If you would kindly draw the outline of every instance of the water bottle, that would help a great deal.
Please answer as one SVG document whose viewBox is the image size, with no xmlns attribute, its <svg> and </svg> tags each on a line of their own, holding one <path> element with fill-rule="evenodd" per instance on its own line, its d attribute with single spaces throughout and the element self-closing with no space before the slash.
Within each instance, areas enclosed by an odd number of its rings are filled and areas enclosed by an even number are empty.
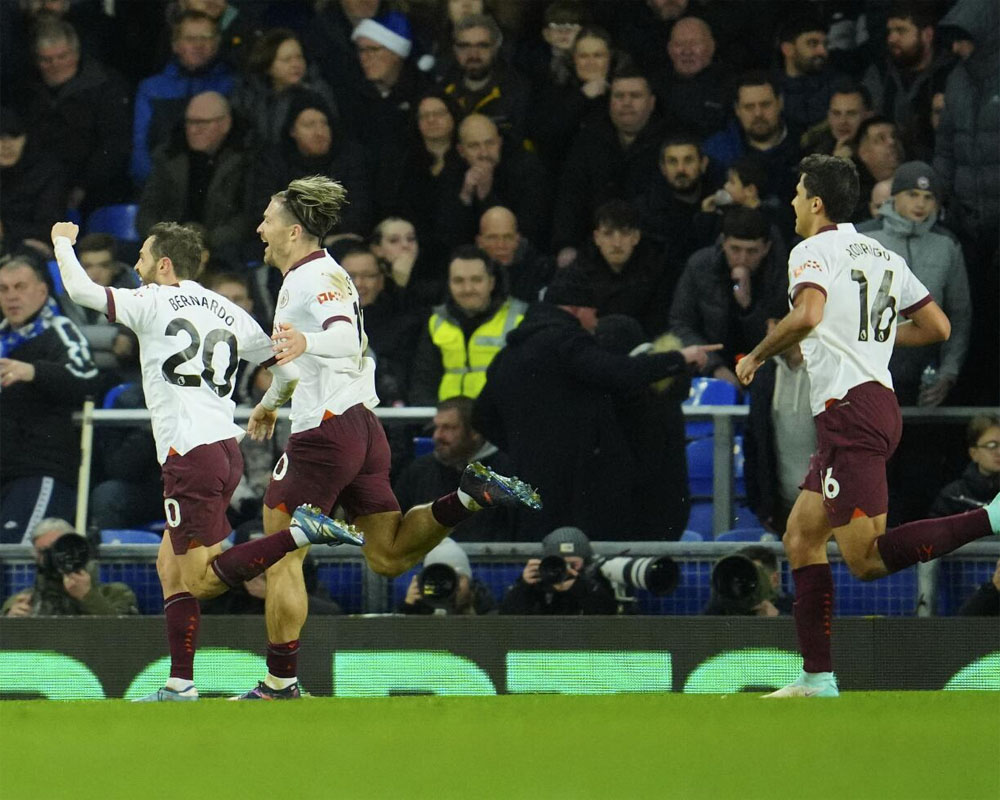
<svg viewBox="0 0 1000 800">
<path fill-rule="evenodd" d="M 924 390 L 936 384 L 938 379 L 938 373 L 937 369 L 933 363 L 926 366 L 921 375 L 921 389 Z"/>
</svg>

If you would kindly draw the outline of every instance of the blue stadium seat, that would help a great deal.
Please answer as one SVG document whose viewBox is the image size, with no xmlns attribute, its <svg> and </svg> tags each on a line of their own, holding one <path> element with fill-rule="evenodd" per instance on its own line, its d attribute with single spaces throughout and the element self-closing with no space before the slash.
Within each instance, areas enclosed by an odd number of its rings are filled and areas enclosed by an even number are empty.
<svg viewBox="0 0 1000 800">
<path fill-rule="evenodd" d="M 685 530 L 682 534 L 679 541 L 686 542 L 700 542 L 705 540 L 701 533 L 691 530 Z"/>
<path fill-rule="evenodd" d="M 711 378 L 699 377 L 691 380 L 691 387 L 688 398 L 682 403 L 686 406 L 728 405 L 737 405 L 740 401 L 740 393 L 738 389 L 727 381 Z M 699 421 L 686 422 L 686 434 L 689 440 L 713 435 L 714 430 L 713 424 L 710 420 Z"/>
<path fill-rule="evenodd" d="M 119 401 L 124 393 L 139 386 L 134 382 L 125 382 L 112 387 L 105 395 L 102 405 L 103 409 L 113 409 L 118 407 Z"/>
<path fill-rule="evenodd" d="M 687 530 L 700 534 L 710 541 L 712 537 L 713 502 L 709 501 L 701 501 L 699 502 L 692 502 L 689 518 L 686 526 Z"/>
<path fill-rule="evenodd" d="M 136 227 L 138 204 L 116 204 L 97 208 L 89 216 L 85 225 L 87 234 L 98 232 L 111 234 L 121 241 L 135 243 L 140 242 L 140 235 Z"/>
<path fill-rule="evenodd" d="M 160 545 L 162 537 L 158 534 L 147 530 L 117 529 L 105 529 L 100 531 L 101 539 L 101 544 L 153 544 Z"/>
<path fill-rule="evenodd" d="M 432 437 L 426 436 L 417 436 L 413 438 L 413 453 L 415 458 L 431 453 L 434 449 L 434 445 Z"/>
<path fill-rule="evenodd" d="M 711 496 L 713 492 L 714 458 L 714 438 L 710 436 L 689 442 L 686 448 L 689 482 L 689 489 L 692 495 L 701 496 Z M 734 435 L 733 460 L 734 494 L 739 497 L 745 496 L 745 481 L 744 477 L 745 461 L 742 435 Z"/>
</svg>

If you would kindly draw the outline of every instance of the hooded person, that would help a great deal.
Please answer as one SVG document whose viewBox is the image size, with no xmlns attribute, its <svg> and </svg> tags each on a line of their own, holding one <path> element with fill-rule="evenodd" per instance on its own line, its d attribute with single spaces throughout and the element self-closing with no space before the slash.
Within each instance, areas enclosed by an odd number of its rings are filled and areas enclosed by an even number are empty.
<svg viewBox="0 0 1000 800">
<path fill-rule="evenodd" d="M 894 388 L 901 405 L 936 406 L 943 402 L 956 383 L 965 361 L 971 337 L 972 313 L 969 285 L 962 249 L 954 235 L 939 223 L 941 183 L 935 170 L 923 161 L 910 161 L 899 166 L 893 177 L 890 197 L 880 207 L 876 218 L 858 226 L 858 230 L 877 240 L 887 248 L 905 258 L 910 268 L 945 311 L 952 325 L 950 338 L 942 343 L 916 348 L 895 348 L 889 365 Z"/>
<path fill-rule="evenodd" d="M 530 306 L 520 326 L 508 335 L 507 344 L 487 370 L 487 381 L 474 407 L 473 426 L 510 456 L 519 475 L 538 482 L 546 502 L 541 512 L 519 520 L 518 538 L 531 541 L 558 527 L 572 524 L 597 539 L 627 538 L 634 533 L 635 504 L 632 499 L 636 462 L 629 439 L 622 425 L 613 398 L 641 389 L 659 379 L 687 372 L 688 364 L 704 365 L 708 346 L 697 346 L 678 351 L 631 356 L 607 351 L 590 333 L 597 325 L 596 306 L 599 300 L 592 285 L 574 268 L 561 269 L 545 294 L 545 302 Z"/>
<path fill-rule="evenodd" d="M 346 188 L 348 202 L 338 225 L 330 234 L 352 233 L 364 236 L 370 231 L 373 213 L 370 178 L 364 149 L 355 140 L 348 138 L 329 106 L 321 96 L 305 90 L 295 90 L 288 101 L 288 110 L 278 144 L 261 152 L 257 159 L 250 177 L 251 212 L 260 214 L 268 204 L 271 195 L 283 189 L 291 180 L 309 175 L 319 174 L 333 177 Z"/>
<path fill-rule="evenodd" d="M 446 537 L 425 556 L 421 572 L 411 578 L 404 601 L 399 605 L 399 612 L 406 614 L 439 614 L 481 615 L 495 611 L 495 601 L 488 587 L 481 581 L 474 578 L 469 557 L 458 543 L 450 537 Z"/>
</svg>

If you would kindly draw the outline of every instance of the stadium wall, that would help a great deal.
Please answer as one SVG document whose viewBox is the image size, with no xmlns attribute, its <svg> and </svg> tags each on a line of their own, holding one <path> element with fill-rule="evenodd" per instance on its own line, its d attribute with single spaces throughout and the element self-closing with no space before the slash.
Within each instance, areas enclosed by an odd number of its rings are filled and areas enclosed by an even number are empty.
<svg viewBox="0 0 1000 800">
<path fill-rule="evenodd" d="M 298 672 L 305 689 L 312 694 L 345 697 L 381 697 L 406 694 L 485 695 L 504 693 L 598 694 L 622 692 L 734 693 L 779 687 L 796 676 L 801 666 L 792 619 L 639 617 L 617 618 L 432 617 L 422 618 L 386 617 L 312 619 L 304 632 Z M 162 617 L 0 619 L 0 698 L 96 699 L 137 697 L 161 687 L 169 670 Z M 836 620 L 834 657 L 843 690 L 1000 689 L 1000 631 L 994 619 L 920 619 L 874 618 Z M 265 673 L 262 617 L 205 617 L 202 622 L 195 665 L 196 681 L 204 695 L 228 695 L 251 688 Z"/>
</svg>

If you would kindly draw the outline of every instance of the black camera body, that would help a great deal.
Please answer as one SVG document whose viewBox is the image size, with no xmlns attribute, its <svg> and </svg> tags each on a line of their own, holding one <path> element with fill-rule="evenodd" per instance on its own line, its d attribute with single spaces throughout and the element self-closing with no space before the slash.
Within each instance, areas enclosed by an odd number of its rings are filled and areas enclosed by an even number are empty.
<svg viewBox="0 0 1000 800">
<path fill-rule="evenodd" d="M 558 555 L 549 555 L 541 559 L 538 569 L 539 581 L 541 585 L 550 587 L 565 581 L 570 577 L 568 566 L 566 560 L 562 557 Z"/>
<path fill-rule="evenodd" d="M 85 568 L 90 559 L 90 546 L 85 537 L 75 533 L 65 533 L 54 541 L 50 547 L 42 551 L 40 571 L 51 577 L 56 577 L 76 572 Z"/>
</svg>

